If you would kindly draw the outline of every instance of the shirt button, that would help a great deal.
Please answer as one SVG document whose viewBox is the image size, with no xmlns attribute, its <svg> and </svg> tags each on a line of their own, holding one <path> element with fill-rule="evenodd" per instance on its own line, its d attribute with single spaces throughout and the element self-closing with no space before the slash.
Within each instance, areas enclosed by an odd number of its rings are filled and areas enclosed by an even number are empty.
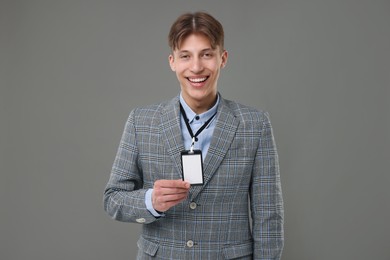
<svg viewBox="0 0 390 260">
<path fill-rule="evenodd" d="M 201 118 L 197 115 L 196 117 L 195 115 L 195 119 L 198 120 Z"/>
<path fill-rule="evenodd" d="M 196 210 L 197 204 L 195 202 L 191 202 L 190 204 L 190 208 L 194 210 L 195 208 Z"/>
<path fill-rule="evenodd" d="M 186 244 L 188 248 L 189 246 L 190 248 L 194 246 L 194 242 L 192 240 L 188 240 Z"/>
<path fill-rule="evenodd" d="M 145 218 L 140 218 L 136 219 L 136 222 L 139 223 L 145 223 L 146 219 L 145 221 Z"/>
</svg>

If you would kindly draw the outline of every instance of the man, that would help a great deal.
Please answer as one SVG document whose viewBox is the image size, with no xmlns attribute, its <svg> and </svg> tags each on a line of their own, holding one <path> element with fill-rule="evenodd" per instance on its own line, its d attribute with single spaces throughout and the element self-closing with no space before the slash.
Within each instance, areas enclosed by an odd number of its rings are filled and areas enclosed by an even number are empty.
<svg viewBox="0 0 390 260">
<path fill-rule="evenodd" d="M 169 42 L 172 52 L 169 56 L 170 67 L 176 73 L 181 89 L 180 94 L 172 100 L 158 104 L 135 109 L 130 113 L 104 195 L 104 209 L 116 220 L 143 224 L 142 234 L 138 242 L 138 259 L 280 259 L 283 246 L 283 206 L 277 153 L 268 114 L 222 98 L 216 87 L 221 69 L 226 65 L 228 54 L 224 47 L 224 32 L 221 24 L 206 12 L 181 15 L 172 25 L 169 35 Z"/>
</svg>

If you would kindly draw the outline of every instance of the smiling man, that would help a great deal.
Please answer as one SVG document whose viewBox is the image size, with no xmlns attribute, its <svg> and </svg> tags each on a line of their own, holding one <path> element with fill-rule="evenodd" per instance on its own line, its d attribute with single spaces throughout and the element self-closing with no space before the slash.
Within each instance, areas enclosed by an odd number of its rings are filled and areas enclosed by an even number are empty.
<svg viewBox="0 0 390 260">
<path fill-rule="evenodd" d="M 174 53 L 169 56 L 170 67 L 174 71 L 175 71 L 181 87 L 181 93 L 184 100 L 195 113 L 199 114 L 204 112 L 211 108 L 217 100 L 217 83 L 221 69 L 225 66 L 228 56 L 227 51 L 223 49 L 223 46 L 211 46 L 209 38 L 200 32 L 196 32 L 191 34 L 182 40 L 181 44 L 171 51 Z"/>
<path fill-rule="evenodd" d="M 176 74 L 181 90 L 178 96 L 169 101 L 134 109 L 127 121 L 104 195 L 104 206 L 109 215 L 120 221 L 143 224 L 142 234 L 138 242 L 138 259 L 280 259 L 283 247 L 283 207 L 277 151 L 268 114 L 223 98 L 217 88 L 218 78 L 228 59 L 228 54 L 224 47 L 224 34 L 222 25 L 212 16 L 203 12 L 182 14 L 173 24 L 168 37 L 172 53 L 168 56 L 170 67 Z"/>
</svg>

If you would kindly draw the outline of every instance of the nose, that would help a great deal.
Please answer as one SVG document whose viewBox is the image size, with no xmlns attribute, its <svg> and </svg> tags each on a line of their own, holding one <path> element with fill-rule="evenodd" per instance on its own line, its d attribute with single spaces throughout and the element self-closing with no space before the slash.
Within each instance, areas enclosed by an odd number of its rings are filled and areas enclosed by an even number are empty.
<svg viewBox="0 0 390 260">
<path fill-rule="evenodd" d="M 198 58 L 194 58 L 192 61 L 191 68 L 191 72 L 196 73 L 194 74 L 201 72 L 203 70 L 203 66 L 201 60 Z"/>
</svg>

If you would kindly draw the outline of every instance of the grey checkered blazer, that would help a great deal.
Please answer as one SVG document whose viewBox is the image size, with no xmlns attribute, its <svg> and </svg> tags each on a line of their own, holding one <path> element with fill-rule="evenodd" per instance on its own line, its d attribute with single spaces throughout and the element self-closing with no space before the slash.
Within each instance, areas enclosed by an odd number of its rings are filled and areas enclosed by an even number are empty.
<svg viewBox="0 0 390 260">
<path fill-rule="evenodd" d="M 219 104 L 214 132 L 207 155 L 204 159 L 204 185 L 191 187 L 187 200 L 168 210 L 163 217 L 156 218 L 145 208 L 145 191 L 153 187 L 153 183 L 159 179 L 182 179 L 180 152 L 184 150 L 180 122 L 179 96 L 170 101 L 133 110 L 128 118 L 104 195 L 104 208 L 111 217 L 119 221 L 141 223 L 143 227 L 141 236 L 137 243 L 139 249 L 137 259 L 194 259 L 198 260 L 209 259 L 280 259 L 283 246 L 283 206 L 277 153 L 268 114 L 222 98 Z"/>
</svg>

